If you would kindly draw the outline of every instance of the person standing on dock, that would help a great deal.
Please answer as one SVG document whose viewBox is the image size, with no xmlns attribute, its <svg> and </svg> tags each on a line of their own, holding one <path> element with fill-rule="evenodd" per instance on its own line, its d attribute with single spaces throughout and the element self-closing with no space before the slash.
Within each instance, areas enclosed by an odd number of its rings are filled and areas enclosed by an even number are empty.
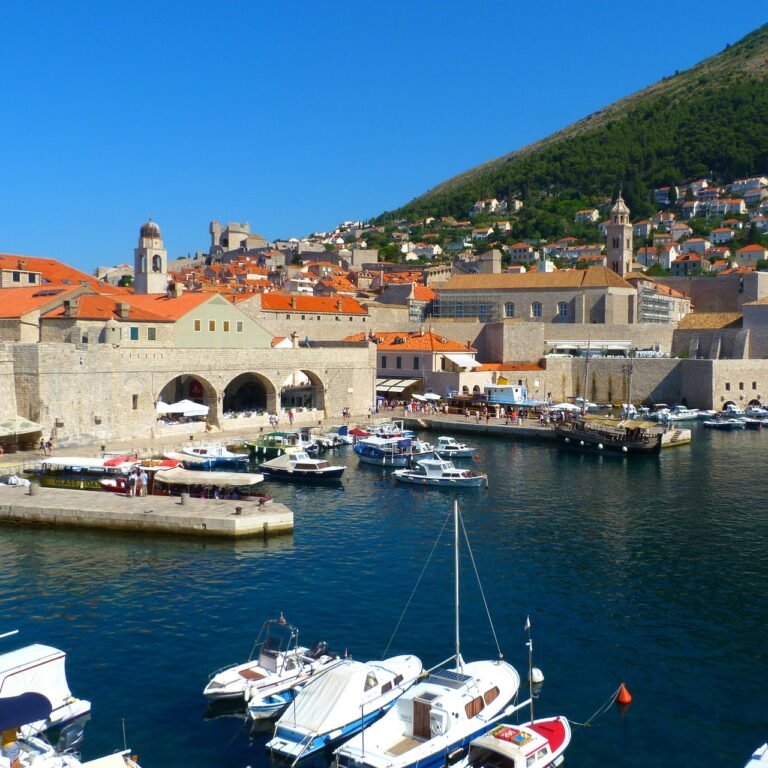
<svg viewBox="0 0 768 768">
<path fill-rule="evenodd" d="M 136 487 L 140 489 L 140 496 L 147 496 L 148 490 L 148 476 L 145 470 L 143 468 L 139 475 L 139 482 Z"/>
<path fill-rule="evenodd" d="M 136 495 L 136 491 L 137 475 L 135 471 L 131 471 L 128 476 L 127 480 L 128 486 L 128 495 L 132 497 Z"/>
</svg>

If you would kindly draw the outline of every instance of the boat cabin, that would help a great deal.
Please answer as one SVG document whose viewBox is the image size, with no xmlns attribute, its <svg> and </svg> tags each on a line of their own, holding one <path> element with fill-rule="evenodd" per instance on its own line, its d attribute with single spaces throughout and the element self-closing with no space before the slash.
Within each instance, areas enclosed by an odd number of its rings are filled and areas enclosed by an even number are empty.
<svg viewBox="0 0 768 768">
<path fill-rule="evenodd" d="M 542 768 L 559 763 L 563 759 L 557 755 L 570 735 L 560 717 L 533 723 L 529 725 L 498 725 L 486 734 L 474 740 L 470 747 L 467 763 L 468 768 Z"/>
</svg>

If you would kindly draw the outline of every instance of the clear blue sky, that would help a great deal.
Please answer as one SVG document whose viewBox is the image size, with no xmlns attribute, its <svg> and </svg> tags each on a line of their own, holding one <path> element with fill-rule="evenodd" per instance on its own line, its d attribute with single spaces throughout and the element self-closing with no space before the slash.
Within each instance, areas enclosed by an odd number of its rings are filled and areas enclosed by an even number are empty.
<svg viewBox="0 0 768 768">
<path fill-rule="evenodd" d="M 162 1 L 44 3 L 32 1 L 4 4 L 0 66 L 2 172 L 0 176 L 0 252 L 53 257 L 89 272 L 97 266 L 131 262 L 140 225 L 150 216 L 160 224 L 171 259 L 209 246 L 209 221 L 246 221 L 269 240 L 328 229 L 343 219 L 368 218 L 400 205 L 452 175 L 545 136 L 622 97 L 722 50 L 768 20 L 765 0 L 741 0 L 735 8 L 710 0 L 690 4 L 647 0 L 643 2 L 459 2 L 455 0 L 372 3 L 363 0 L 289 3 Z"/>
</svg>

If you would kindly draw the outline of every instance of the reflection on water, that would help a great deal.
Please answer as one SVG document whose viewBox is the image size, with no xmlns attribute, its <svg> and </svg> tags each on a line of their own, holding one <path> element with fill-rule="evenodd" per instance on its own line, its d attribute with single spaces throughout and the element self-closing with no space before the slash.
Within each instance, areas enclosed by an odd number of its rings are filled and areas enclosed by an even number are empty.
<svg viewBox="0 0 768 768">
<path fill-rule="evenodd" d="M 233 543 L 46 529 L 0 528 L 0 630 L 21 628 L 20 642 L 46 642 L 67 650 L 71 690 L 93 702 L 93 717 L 86 730 L 85 757 L 122 745 L 121 720 L 125 718 L 129 744 L 145 766 L 267 766 L 266 733 L 253 733 L 240 716 L 208 718 L 201 692 L 210 672 L 246 658 L 262 622 L 282 612 L 300 628 L 305 645 L 321 639 L 359 659 L 380 658 L 391 641 L 388 654 L 413 652 L 429 666 L 451 654 L 453 639 L 451 542 L 441 540 L 394 638 L 394 632 L 454 498 L 458 498 L 504 656 L 522 671 L 526 666 L 524 616 L 531 614 L 537 663 L 546 676 L 536 715 L 564 714 L 584 722 L 624 680 L 636 699 L 623 716 L 614 707 L 588 730 L 576 728 L 567 760 L 569 766 L 740 765 L 764 738 L 768 668 L 763 639 L 768 616 L 768 520 L 759 468 L 766 457 L 768 432 L 713 433 L 697 429 L 693 446 L 665 451 L 660 458 L 635 461 L 562 452 L 551 446 L 478 439 L 479 464 L 490 473 L 490 487 L 453 493 L 395 485 L 388 471 L 357 464 L 353 453 L 337 455 L 349 468 L 341 488 L 270 483 L 269 493 L 295 510 L 295 535 Z M 466 658 L 495 656 L 495 646 L 468 561 L 462 561 L 462 649 Z M 728 732 L 728 738 L 710 739 L 712 732 Z"/>
</svg>

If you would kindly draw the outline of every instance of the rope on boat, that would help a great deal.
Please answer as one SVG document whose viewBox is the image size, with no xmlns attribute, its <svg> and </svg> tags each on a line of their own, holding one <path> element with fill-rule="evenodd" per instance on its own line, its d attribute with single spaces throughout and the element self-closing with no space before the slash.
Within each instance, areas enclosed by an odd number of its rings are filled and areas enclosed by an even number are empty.
<svg viewBox="0 0 768 768">
<path fill-rule="evenodd" d="M 605 713 L 606 713 L 615 702 L 618 695 L 621 689 L 620 685 L 598 709 L 595 713 L 590 716 L 585 722 L 579 722 L 568 719 L 569 725 L 581 727 L 591 727 L 593 720 Z"/>
<path fill-rule="evenodd" d="M 434 553 L 438 543 L 452 516 L 447 515 L 443 525 L 434 542 L 431 550 L 412 592 L 400 617 L 381 657 L 386 658 L 390 647 L 405 616 L 421 581 Z"/>
<path fill-rule="evenodd" d="M 465 542 L 467 547 L 477 583 L 479 587 L 483 603 L 496 646 L 498 654 L 500 660 L 504 658 L 501 650 L 496 632 L 482 585 L 472 550 L 462 516 L 459 517 Z"/>
</svg>

